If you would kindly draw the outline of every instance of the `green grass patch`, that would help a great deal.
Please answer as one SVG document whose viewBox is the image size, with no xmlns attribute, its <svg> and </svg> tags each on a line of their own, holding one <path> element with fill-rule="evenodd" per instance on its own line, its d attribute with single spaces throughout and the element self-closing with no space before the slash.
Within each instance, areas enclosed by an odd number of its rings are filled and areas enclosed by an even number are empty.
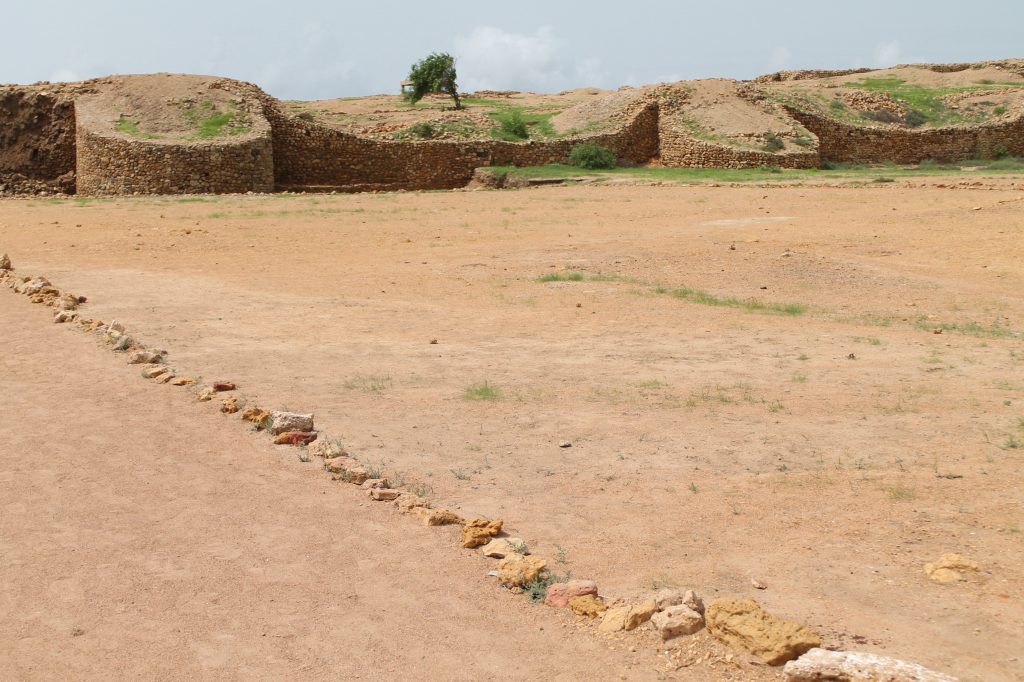
<svg viewBox="0 0 1024 682">
<path fill-rule="evenodd" d="M 926 161 L 919 165 L 874 164 L 832 164 L 820 169 L 783 169 L 768 167 L 742 169 L 710 168 L 621 167 L 610 169 L 585 169 L 563 164 L 552 164 L 531 167 L 497 166 L 489 167 L 493 172 L 517 177 L 532 178 L 568 178 L 586 176 L 628 177 L 639 180 L 678 182 L 682 184 L 719 183 L 758 183 L 797 182 L 805 180 L 869 183 L 881 177 L 889 179 L 910 178 L 923 176 L 1024 174 L 1024 158 L 1007 157 L 1002 159 L 970 160 L 949 164 Z"/>
<path fill-rule="evenodd" d="M 946 95 L 990 89 L 998 86 L 994 83 L 979 83 L 973 86 L 947 87 L 928 87 L 907 82 L 898 78 L 864 78 L 863 80 L 844 83 L 848 87 L 852 87 L 872 92 L 884 93 L 907 106 L 910 112 L 906 121 L 912 125 L 925 125 L 934 127 L 967 122 L 981 122 L 977 117 L 966 116 L 960 112 L 949 108 L 943 100 Z"/>
<path fill-rule="evenodd" d="M 571 282 L 594 281 L 625 281 L 624 278 L 612 274 L 596 273 L 586 273 L 578 271 L 565 271 L 563 272 L 557 272 L 547 273 L 536 278 L 536 282 Z"/>
<path fill-rule="evenodd" d="M 121 114 L 117 123 L 114 129 L 119 132 L 126 133 L 140 139 L 158 139 L 160 136 L 156 134 L 142 132 L 139 126 L 139 122 L 129 118 L 123 114 Z"/>
<path fill-rule="evenodd" d="M 1022 338 L 1022 333 L 996 322 L 988 326 L 973 322 L 962 323 L 936 322 L 930 321 L 924 318 L 919 318 L 914 325 L 918 329 L 935 332 L 940 330 L 944 333 L 948 332 L 983 338 Z"/>
<path fill-rule="evenodd" d="M 221 111 L 217 109 L 213 102 L 208 99 L 197 105 L 187 103 L 183 103 L 183 114 L 196 128 L 196 137 L 203 139 L 215 138 L 225 135 L 237 135 L 249 132 L 251 128 L 246 122 L 245 116 L 234 110 Z"/>
<path fill-rule="evenodd" d="M 491 131 L 491 135 L 496 139 L 515 142 L 522 141 L 526 139 L 549 139 L 559 137 L 550 120 L 558 111 L 534 109 L 518 106 L 510 106 L 506 105 L 486 114 L 498 124 Z"/>
<path fill-rule="evenodd" d="M 740 309 L 752 312 L 793 316 L 803 315 L 807 311 L 807 307 L 801 304 L 789 303 L 765 302 L 754 298 L 744 299 L 717 296 L 706 291 L 687 287 L 671 289 L 656 287 L 653 292 L 660 294 L 664 294 L 696 304 Z"/>
<path fill-rule="evenodd" d="M 492 401 L 499 400 L 502 396 L 502 390 L 486 381 L 482 383 L 474 385 L 466 388 L 463 395 L 465 399 L 479 401 Z"/>
</svg>

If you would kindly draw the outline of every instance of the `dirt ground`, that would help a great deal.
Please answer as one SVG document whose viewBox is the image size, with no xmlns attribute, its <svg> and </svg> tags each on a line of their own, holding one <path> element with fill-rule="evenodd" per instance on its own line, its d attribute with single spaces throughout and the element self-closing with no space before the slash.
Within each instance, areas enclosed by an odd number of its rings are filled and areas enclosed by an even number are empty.
<svg viewBox="0 0 1024 682">
<path fill-rule="evenodd" d="M 751 595 L 777 614 L 817 628 L 828 646 L 885 653 L 971 680 L 1012 680 L 1024 676 L 1019 646 L 1024 630 L 1021 474 L 1024 431 L 1024 194 L 1006 179 L 967 189 L 891 184 L 868 187 L 558 187 L 531 191 L 0 202 L 0 244 L 21 271 L 44 273 L 59 286 L 89 296 L 86 315 L 119 320 L 146 343 L 168 348 L 175 367 L 206 378 L 232 378 L 252 403 L 316 412 L 318 426 L 367 462 L 380 463 L 468 514 L 499 517 L 557 570 L 597 580 L 604 594 L 631 596 L 665 585 L 695 588 L 706 596 Z M 307 596 L 291 613 L 335 608 L 358 583 L 388 564 L 369 593 L 402 609 L 427 595 L 403 626 L 422 629 L 421 617 L 443 629 L 434 642 L 516 633 L 493 665 L 535 659 L 538 676 L 550 676 L 565 647 L 600 662 L 607 651 L 569 633 L 543 644 L 520 621 L 559 627 L 551 610 L 525 606 L 484 582 L 473 559 L 440 554 L 420 528 L 393 529 L 383 512 L 365 510 L 286 450 L 277 464 L 209 407 L 163 396 L 176 389 L 146 385 L 88 338 L 10 310 L 27 302 L 2 294 L 4 382 L 13 373 L 0 440 L 23 444 L 8 459 L 4 505 L 26 521 L 13 525 L 5 512 L 4 544 L 46 558 L 62 523 L 10 536 L 33 519 L 27 491 L 60 506 L 56 479 L 89 499 L 69 517 L 89 529 L 90 509 L 124 505 L 125 490 L 94 490 L 103 481 L 153 459 L 138 485 L 167 497 L 158 516 L 139 513 L 100 534 L 106 549 L 60 559 L 95 573 L 121 564 L 115 543 L 163 543 L 136 561 L 196 587 L 190 598 L 205 603 L 207 588 L 263 614 L 274 591 L 239 594 L 223 582 L 238 572 L 206 573 L 226 539 L 188 540 L 195 515 L 224 509 L 243 564 L 270 550 L 284 556 L 276 576 Z M 416 634 L 400 630 L 394 643 L 349 663 L 429 657 L 441 676 L 463 670 Z M 979 561 L 983 570 L 950 587 L 928 581 L 922 566 L 951 551 Z M 4 600 L 61 599 L 81 589 L 55 559 L 49 585 L 35 584 L 38 595 L 5 592 Z M 288 666 L 301 658 L 321 675 L 325 659 L 252 645 L 244 664 Z M 412 558 L 461 578 L 453 598 L 441 578 L 389 565 Z M 77 624 L 44 608 L 30 632 L 48 638 Z M 209 634 L 208 659 L 224 662 L 235 645 Z M 154 610 L 145 617 L 154 639 L 175 631 Z M 748 300 L 799 306 L 782 315 L 753 309 Z M 541 275 L 584 272 L 582 281 L 537 281 Z M 498 393 L 494 400 L 470 399 L 483 382 Z M 638 639 L 638 671 L 655 646 Z M 236 620 L 250 644 L 259 626 Z M 370 612 L 331 614 L 373 623 Z M 671 295 L 686 286 L 714 296 Z M 175 603 L 185 619 L 199 607 Z M 170 538 L 153 535 L 171 519 Z M 166 603 L 185 598 L 168 586 Z M 334 582 L 334 560 L 348 579 Z M 266 482 L 253 497 L 253 474 Z M 308 627 L 291 619 L 285 633 Z M 326 644 L 306 638 L 306 652 Z M 33 584 L 23 566 L 19 586 Z"/>
</svg>

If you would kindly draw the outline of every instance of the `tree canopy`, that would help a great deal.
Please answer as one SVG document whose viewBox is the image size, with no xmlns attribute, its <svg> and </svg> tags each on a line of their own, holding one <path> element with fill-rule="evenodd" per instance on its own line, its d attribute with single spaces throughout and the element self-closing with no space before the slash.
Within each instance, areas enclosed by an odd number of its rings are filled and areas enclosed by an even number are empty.
<svg viewBox="0 0 1024 682">
<path fill-rule="evenodd" d="M 462 108 L 456 81 L 457 77 L 454 58 L 446 53 L 433 53 L 412 66 L 408 78 L 413 84 L 412 91 L 407 93 L 407 97 L 412 103 L 416 103 L 428 93 L 437 92 L 445 93 L 453 97 L 456 109 Z"/>
</svg>

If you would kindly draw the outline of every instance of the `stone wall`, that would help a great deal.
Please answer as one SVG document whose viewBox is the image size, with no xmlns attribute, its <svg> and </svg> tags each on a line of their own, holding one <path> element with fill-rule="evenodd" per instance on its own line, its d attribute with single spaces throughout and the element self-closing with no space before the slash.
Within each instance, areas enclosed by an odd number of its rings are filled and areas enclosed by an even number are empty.
<svg viewBox="0 0 1024 682">
<path fill-rule="evenodd" d="M 1008 122 L 990 123 L 977 126 L 958 126 L 930 129 L 914 129 L 890 127 L 869 127 L 851 126 L 823 116 L 787 107 L 787 111 L 818 138 L 821 160 L 848 163 L 878 163 L 889 162 L 912 164 L 929 159 L 946 162 L 960 161 L 978 158 L 992 158 L 997 151 L 1014 156 L 1024 156 L 1024 117 Z"/>
<path fill-rule="evenodd" d="M 79 109 L 76 139 L 77 190 L 79 194 L 100 195 L 270 192 L 274 190 L 274 161 L 270 126 L 263 118 L 251 119 L 253 131 L 235 139 L 190 142 L 136 139 L 124 134 L 113 133 L 90 124 L 93 118 Z"/>
<path fill-rule="evenodd" d="M 275 183 L 278 189 L 308 190 L 445 189 L 466 186 L 476 167 L 506 165 L 529 166 L 566 162 L 573 147 L 582 142 L 592 142 L 610 147 L 621 161 L 636 164 L 648 162 L 658 151 L 658 111 L 656 103 L 646 102 L 627 123 L 617 130 L 606 134 L 547 141 L 506 142 L 502 141 L 386 141 L 363 138 L 285 114 L 268 98 L 265 111 L 273 130 Z"/>
<path fill-rule="evenodd" d="M 820 167 L 820 158 L 817 151 L 812 150 L 796 152 L 770 152 L 738 148 L 696 138 L 680 123 L 667 116 L 663 116 L 660 125 L 660 161 L 664 166 L 675 167 L 755 168 L 760 167 L 773 167 L 803 169 Z"/>
</svg>

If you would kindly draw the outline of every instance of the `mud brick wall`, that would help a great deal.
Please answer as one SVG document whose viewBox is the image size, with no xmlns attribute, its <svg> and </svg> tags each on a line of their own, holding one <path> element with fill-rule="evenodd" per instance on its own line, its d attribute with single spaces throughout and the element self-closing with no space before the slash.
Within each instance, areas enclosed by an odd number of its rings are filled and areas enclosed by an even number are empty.
<svg viewBox="0 0 1024 682">
<path fill-rule="evenodd" d="M 43 190 L 60 191 L 73 191 L 75 168 L 75 121 L 73 100 L 57 92 L 52 93 L 36 88 L 0 88 L 0 193 L 30 192 Z"/>
<path fill-rule="evenodd" d="M 951 127 L 931 129 L 914 129 L 850 126 L 825 117 L 787 107 L 787 111 L 818 138 L 821 158 L 827 161 L 850 163 L 875 163 L 890 162 L 912 164 L 929 159 L 950 162 L 979 158 L 992 158 L 998 151 L 1014 156 L 1024 155 L 1024 119 L 969 127 Z"/>
</svg>

